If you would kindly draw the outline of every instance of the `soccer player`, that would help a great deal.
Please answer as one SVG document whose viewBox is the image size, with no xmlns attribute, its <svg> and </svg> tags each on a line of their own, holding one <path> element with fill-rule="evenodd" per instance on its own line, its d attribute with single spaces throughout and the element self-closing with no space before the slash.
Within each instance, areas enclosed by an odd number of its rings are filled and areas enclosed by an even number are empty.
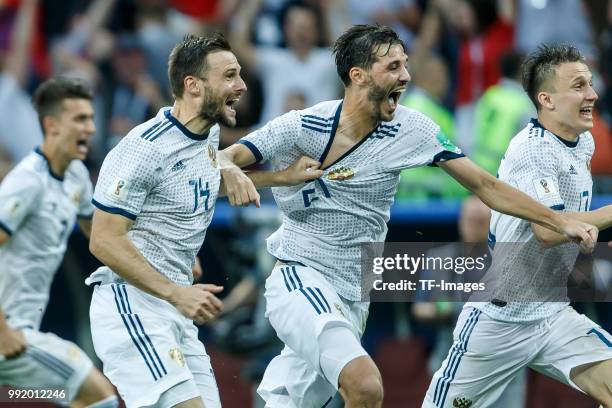
<svg viewBox="0 0 612 408">
<path fill-rule="evenodd" d="M 495 273 L 496 282 L 502 282 L 490 302 L 468 302 L 458 319 L 454 334 L 454 343 L 442 365 L 433 377 L 423 407 L 491 407 L 509 383 L 523 367 L 527 366 L 586 393 L 607 407 L 612 407 L 612 392 L 610 386 L 612 379 L 612 337 L 587 317 L 579 314 L 558 296 L 556 288 L 564 288 L 578 254 L 577 245 L 567 243 L 567 238 L 532 223 L 493 210 L 488 241 L 494 248 L 493 263 L 488 273 Z M 594 152 L 594 142 L 589 130 L 593 127 L 592 112 L 597 96 L 592 86 L 592 75 L 579 50 L 569 45 L 544 45 L 527 57 L 523 65 L 523 87 L 537 109 L 538 120 L 534 119 L 512 139 L 499 168 L 499 178 L 553 209 L 568 212 L 574 217 L 602 229 L 612 226 L 612 204 L 590 212 L 592 184 L 590 162 Z M 533 288 L 540 288 L 531 299 L 522 295 L 533 293 Z"/>
<path fill-rule="evenodd" d="M 53 78 L 41 84 L 34 94 L 34 103 L 44 135 L 43 144 L 22 160 L 5 178 L 0 187 L 0 383 L 18 387 L 67 390 L 66 399 L 56 393 L 56 402 L 77 406 L 116 407 L 118 402 L 111 384 L 93 365 L 85 353 L 74 344 L 53 334 L 39 331 L 41 321 L 48 302 L 51 283 L 66 250 L 68 239 L 77 219 L 83 233 L 89 237 L 93 208 L 91 204 L 92 187 L 87 169 L 82 162 L 87 156 L 89 139 L 95 131 L 91 91 L 79 81 L 65 78 Z"/>
<path fill-rule="evenodd" d="M 252 181 L 235 166 L 222 170 L 222 155 L 218 154 L 220 123 L 230 127 L 236 124 L 234 105 L 247 88 L 240 76 L 240 67 L 226 40 L 219 33 L 207 38 L 188 36 L 174 48 L 170 55 L 168 71 L 175 102 L 172 108 L 161 108 L 157 116 L 131 130 L 105 158 L 93 196 L 94 212 L 90 250 L 106 266 L 98 269 L 86 281 L 95 285 L 90 311 L 92 335 L 96 352 L 104 364 L 104 371 L 129 406 L 190 407 L 220 408 L 220 400 L 211 365 L 194 323 L 202 324 L 216 316 L 223 305 L 215 295 L 223 288 L 213 285 L 193 284 L 192 268 L 211 220 L 221 181 L 221 173 L 238 173 L 233 184 L 224 186 L 232 193 L 232 204 L 241 205 L 260 201 L 254 186 L 301 183 L 320 174 L 318 170 L 305 171 L 320 164 L 308 158 L 300 159 L 286 171 L 250 175 Z"/>
<path fill-rule="evenodd" d="M 358 25 L 349 29 L 335 42 L 334 49 L 338 73 L 345 86 L 344 100 L 324 102 L 302 111 L 293 111 L 277 118 L 224 151 L 229 159 L 241 167 L 257 161 L 272 160 L 273 168 L 282 168 L 301 155 L 317 158 L 324 173 L 322 177 L 303 185 L 273 189 L 276 201 L 283 213 L 283 224 L 268 240 L 268 250 L 279 260 L 266 283 L 267 316 L 286 347 L 269 365 L 259 388 L 259 393 L 270 407 L 322 407 L 339 390 L 347 407 L 379 407 L 384 395 L 379 371 L 360 343 L 368 312 L 368 303 L 362 301 L 360 243 L 385 241 L 390 209 L 402 169 L 427 165 L 438 165 L 476 194 L 490 207 L 539 223 L 592 247 L 597 235 L 597 229 L 557 213 L 496 179 L 472 163 L 440 132 L 439 127 L 424 115 L 396 103 L 410 78 L 406 68 L 407 59 L 404 45 L 390 28 L 371 25 Z"/>
</svg>

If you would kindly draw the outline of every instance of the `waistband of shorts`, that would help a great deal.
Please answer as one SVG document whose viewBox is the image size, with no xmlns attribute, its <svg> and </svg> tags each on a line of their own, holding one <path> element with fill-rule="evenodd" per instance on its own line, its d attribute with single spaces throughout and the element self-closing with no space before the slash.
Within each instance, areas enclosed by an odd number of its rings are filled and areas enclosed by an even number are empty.
<svg viewBox="0 0 612 408">
<path fill-rule="evenodd" d="M 302 266 L 306 266 L 306 265 L 298 261 L 290 260 L 288 260 L 277 258 L 277 262 L 279 262 L 283 264 L 296 264 Z"/>
</svg>

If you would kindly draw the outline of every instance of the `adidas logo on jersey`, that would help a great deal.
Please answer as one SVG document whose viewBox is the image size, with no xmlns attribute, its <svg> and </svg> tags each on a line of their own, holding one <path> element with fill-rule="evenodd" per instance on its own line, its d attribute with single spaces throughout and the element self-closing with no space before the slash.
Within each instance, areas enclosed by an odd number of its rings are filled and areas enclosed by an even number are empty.
<svg viewBox="0 0 612 408">
<path fill-rule="evenodd" d="M 185 164 L 181 160 L 177 162 L 177 163 L 172 166 L 171 171 L 175 172 L 176 171 L 182 170 L 186 168 Z"/>
<path fill-rule="evenodd" d="M 569 174 L 573 175 L 577 175 L 578 174 L 574 166 L 572 165 L 570 165 L 569 172 Z"/>
</svg>

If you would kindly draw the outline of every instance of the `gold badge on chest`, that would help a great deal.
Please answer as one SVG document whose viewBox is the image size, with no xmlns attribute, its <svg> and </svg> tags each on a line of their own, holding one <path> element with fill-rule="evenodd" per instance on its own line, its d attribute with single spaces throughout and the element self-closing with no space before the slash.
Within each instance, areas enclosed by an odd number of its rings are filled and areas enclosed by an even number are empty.
<svg viewBox="0 0 612 408">
<path fill-rule="evenodd" d="M 208 146 L 208 154 L 211 161 L 212 166 L 216 168 L 217 166 L 216 154 L 216 150 L 210 143 Z"/>
<path fill-rule="evenodd" d="M 342 167 L 328 173 L 326 177 L 329 180 L 333 180 L 340 181 L 347 180 L 353 178 L 356 172 L 356 170 L 346 167 Z"/>
</svg>

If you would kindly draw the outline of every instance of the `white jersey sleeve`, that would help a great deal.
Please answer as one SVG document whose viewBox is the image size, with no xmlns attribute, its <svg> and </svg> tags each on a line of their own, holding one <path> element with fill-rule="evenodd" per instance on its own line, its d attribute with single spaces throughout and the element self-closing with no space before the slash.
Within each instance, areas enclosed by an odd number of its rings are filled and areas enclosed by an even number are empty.
<svg viewBox="0 0 612 408">
<path fill-rule="evenodd" d="M 143 204 L 150 190 L 157 184 L 162 172 L 163 160 L 161 154 L 153 148 L 151 143 L 142 138 L 136 137 L 125 137 L 107 156 L 103 163 L 94 193 L 93 200 L 98 207 L 108 212 L 122 215 L 133 220 L 139 215 Z"/>
<path fill-rule="evenodd" d="M 253 132 L 241 139 L 238 143 L 242 144 L 249 148 L 255 157 L 257 162 L 265 162 L 273 158 L 278 155 L 283 155 L 287 154 L 294 149 L 301 129 L 301 119 L 298 111 L 291 111 L 283 115 L 270 121 L 263 127 Z"/>
<path fill-rule="evenodd" d="M 0 185 L 0 227 L 11 236 L 17 230 L 28 215 L 34 210 L 38 208 L 44 191 L 43 184 L 38 176 L 34 172 L 16 169 L 8 174 Z"/>
<path fill-rule="evenodd" d="M 500 167 L 500 175 L 504 173 L 503 179 L 531 197 L 545 205 L 556 210 L 565 210 L 565 204 L 560 194 L 559 181 L 559 153 L 555 151 L 553 142 L 545 139 L 533 139 L 528 143 L 511 145 L 507 154 Z M 512 168 L 511 172 L 507 172 L 505 168 Z"/>
<path fill-rule="evenodd" d="M 441 131 L 439 126 L 427 116 L 415 111 L 411 111 L 406 116 L 402 125 L 407 131 L 399 131 L 390 149 L 387 164 L 390 171 L 400 171 L 404 169 L 425 166 L 425 165 L 436 166 L 436 163 L 464 156 L 459 148 L 454 145 Z M 382 124 L 382 132 L 393 132 L 396 125 L 391 125 L 387 126 Z"/>
<path fill-rule="evenodd" d="M 80 161 L 76 161 L 77 163 L 75 167 L 78 174 L 78 178 L 82 181 L 83 188 L 83 192 L 80 198 L 78 206 L 78 211 L 77 216 L 80 218 L 91 218 L 93 214 L 94 208 L 92 203 L 93 193 L 93 187 L 89 176 L 89 172 L 84 164 Z"/>
</svg>

